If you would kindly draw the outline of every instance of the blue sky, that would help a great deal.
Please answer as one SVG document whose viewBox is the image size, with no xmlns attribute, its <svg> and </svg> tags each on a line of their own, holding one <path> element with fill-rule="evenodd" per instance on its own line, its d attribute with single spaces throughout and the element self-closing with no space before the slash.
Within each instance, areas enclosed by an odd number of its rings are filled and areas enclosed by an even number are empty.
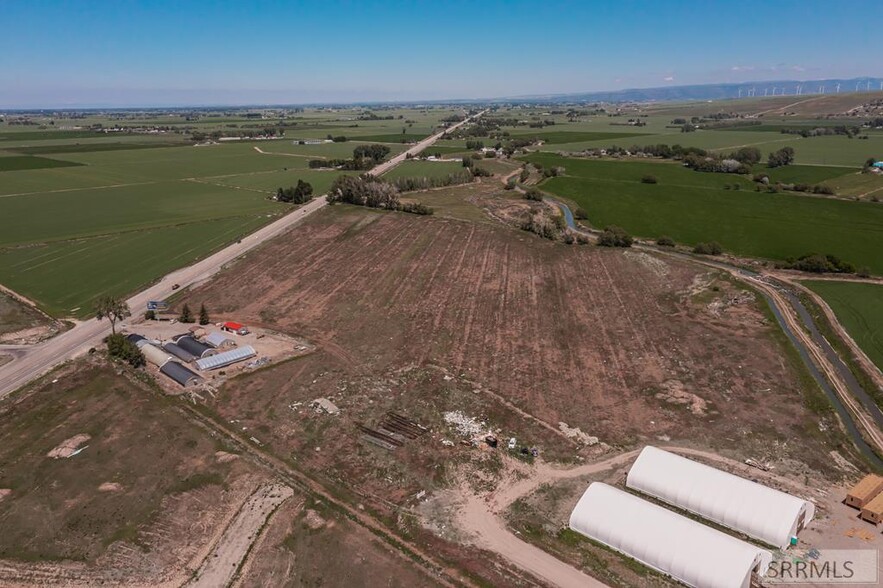
<svg viewBox="0 0 883 588">
<path fill-rule="evenodd" d="M 342 102 L 496 97 L 719 82 L 883 75 L 880 51 L 881 2 L 843 1 L 692 1 L 529 2 L 481 0 L 470 2 L 356 2 L 204 1 L 0 0 L 3 30 L 0 40 L 0 108 L 78 106 Z"/>
</svg>

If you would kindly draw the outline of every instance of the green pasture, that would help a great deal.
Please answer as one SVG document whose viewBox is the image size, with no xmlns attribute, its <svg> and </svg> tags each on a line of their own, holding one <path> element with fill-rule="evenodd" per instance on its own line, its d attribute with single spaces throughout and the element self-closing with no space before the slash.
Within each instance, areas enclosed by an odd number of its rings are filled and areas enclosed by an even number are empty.
<svg viewBox="0 0 883 588">
<path fill-rule="evenodd" d="M 112 188 L 4 197 L 0 198 L 0 218 L 17 220 L 5 225 L 0 237 L 0 247 L 17 246 L 37 242 L 50 242 L 174 225 L 190 222 L 263 213 L 278 212 L 283 205 L 267 199 L 266 194 L 192 181 L 160 181 L 160 182 Z"/>
<path fill-rule="evenodd" d="M 92 301 L 99 294 L 125 295 L 143 287 L 173 270 L 191 263 L 258 228 L 268 220 L 264 215 L 251 215 L 188 223 L 91 238 L 0 249 L 0 274 L 3 284 L 38 302 L 45 311 L 55 315 L 70 315 L 83 318 L 90 314 Z"/>
<path fill-rule="evenodd" d="M 717 240 L 727 250 L 739 254 L 779 260 L 811 253 L 827 253 L 836 255 L 859 266 L 866 266 L 879 275 L 883 270 L 883 206 L 873 203 L 817 198 L 792 194 L 756 192 L 746 179 L 733 175 L 695 172 L 675 164 L 584 160 L 571 159 L 547 154 L 533 154 L 526 159 L 550 166 L 564 166 L 566 176 L 548 179 L 541 187 L 548 192 L 570 200 L 587 211 L 590 222 L 595 226 L 618 225 L 635 235 L 651 238 L 666 235 L 686 244 Z M 657 177 L 658 184 L 644 184 L 639 180 L 648 173 Z M 741 186 L 740 190 L 724 189 L 737 184 Z"/>
<path fill-rule="evenodd" d="M 82 164 L 73 162 L 29 155 L 9 156 L 0 157 L 0 172 L 4 172 L 28 170 L 77 166 Z"/>
<path fill-rule="evenodd" d="M 554 131 L 534 129 L 519 129 L 510 133 L 514 137 L 524 137 L 535 138 L 542 141 L 546 144 L 555 145 L 600 141 L 613 141 L 627 138 L 639 142 L 638 137 L 648 136 L 650 133 L 636 132 L 574 131 L 557 130 L 557 124 Z M 635 143 L 630 141 L 629 145 Z"/>
<path fill-rule="evenodd" d="M 883 371 L 883 285 L 867 283 L 826 281 L 804 281 L 805 285 L 821 296 L 834 312 L 838 320 L 859 346 L 878 367 Z"/>
<path fill-rule="evenodd" d="M 859 171 L 858 168 L 851 170 L 841 167 L 801 165 L 790 165 L 771 169 L 762 163 L 753 167 L 753 174 L 765 174 L 769 177 L 771 182 L 777 182 L 789 184 L 794 183 L 819 184 L 831 184 L 829 180 Z"/>
</svg>

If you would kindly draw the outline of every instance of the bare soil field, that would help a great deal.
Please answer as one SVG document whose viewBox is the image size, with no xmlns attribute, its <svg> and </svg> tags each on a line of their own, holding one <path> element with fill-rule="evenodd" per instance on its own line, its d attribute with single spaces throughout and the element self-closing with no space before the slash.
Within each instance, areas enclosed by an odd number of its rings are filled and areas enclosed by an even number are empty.
<svg viewBox="0 0 883 588">
<path fill-rule="evenodd" d="M 422 572 L 390 547 L 379 540 L 368 531 L 320 503 L 295 496 L 280 507 L 251 556 L 236 585 L 243 587 L 274 586 L 282 587 L 317 586 L 382 586 L 386 587 L 443 586 L 436 579 Z"/>
<path fill-rule="evenodd" d="M 247 497 L 267 476 L 236 456 L 219 452 L 224 446 L 188 421 L 170 400 L 162 397 L 147 385 L 118 373 L 103 360 L 91 359 L 68 365 L 0 404 L 0 488 L 7 490 L 0 506 L 0 585 L 79 585 L 105 583 L 179 585 L 186 581 L 204 558 L 215 536 L 219 535 Z"/>
<path fill-rule="evenodd" d="M 34 343 L 58 332 L 61 326 L 41 312 L 14 298 L 0 289 L 0 343 L 23 344 Z"/>
<path fill-rule="evenodd" d="M 238 420 L 280 452 L 336 478 L 357 482 L 360 472 L 373 479 L 388 477 L 391 499 L 402 499 L 413 463 L 402 469 L 401 460 L 430 461 L 417 471 L 444 470 L 423 448 L 429 440 L 406 443 L 395 460 L 380 459 L 397 472 L 377 473 L 369 456 L 388 453 L 365 447 L 356 424 L 374 425 L 388 409 L 402 412 L 431 428 L 438 438 L 448 434 L 440 413 L 457 409 L 495 422 L 500 431 L 515 434 L 522 428 L 530 441 L 558 460 L 575 457 L 575 445 L 552 432 L 563 421 L 611 445 L 631 446 L 660 439 L 733 450 L 763 460 L 794 458 L 824 469 L 828 460 L 816 415 L 803 408 L 800 386 L 793 369 L 770 334 L 774 331 L 752 297 L 722 276 L 642 254 L 554 244 L 508 228 L 450 220 L 381 213 L 340 206 L 324 212 L 302 227 L 296 238 L 280 238 L 189 295 L 222 313 L 315 341 L 319 350 L 310 356 L 231 380 L 222 391 L 216 408 L 224 418 Z M 306 405 L 319 396 L 339 402 L 341 417 L 318 415 Z M 467 450 L 443 447 L 430 453 L 447 458 Z M 519 411 L 537 418 L 528 422 Z"/>
</svg>

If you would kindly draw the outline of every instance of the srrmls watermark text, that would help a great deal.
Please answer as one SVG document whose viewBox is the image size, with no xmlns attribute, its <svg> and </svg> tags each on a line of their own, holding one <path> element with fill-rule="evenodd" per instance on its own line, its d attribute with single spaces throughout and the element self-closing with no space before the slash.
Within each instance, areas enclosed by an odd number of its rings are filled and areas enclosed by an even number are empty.
<svg viewBox="0 0 883 588">
<path fill-rule="evenodd" d="M 773 561 L 764 578 L 765 584 L 820 585 L 837 584 L 878 585 L 879 573 L 879 555 L 876 549 L 867 549 L 863 550 L 822 550 L 814 553 L 812 557 L 786 559 Z"/>
</svg>

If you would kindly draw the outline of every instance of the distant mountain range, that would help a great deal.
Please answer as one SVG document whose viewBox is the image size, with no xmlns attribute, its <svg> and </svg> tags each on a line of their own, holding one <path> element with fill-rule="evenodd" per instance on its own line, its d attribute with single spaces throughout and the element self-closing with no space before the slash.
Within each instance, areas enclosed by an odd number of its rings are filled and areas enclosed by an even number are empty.
<svg viewBox="0 0 883 588">
<path fill-rule="evenodd" d="M 848 79 L 800 80 L 785 80 L 754 82 L 672 86 L 611 91 L 564 94 L 526 96 L 496 99 L 488 102 L 521 102 L 563 103 L 572 102 L 645 102 L 707 100 L 718 100 L 779 95 L 800 95 L 841 93 L 861 91 L 883 91 L 883 78 L 871 77 Z"/>
</svg>

